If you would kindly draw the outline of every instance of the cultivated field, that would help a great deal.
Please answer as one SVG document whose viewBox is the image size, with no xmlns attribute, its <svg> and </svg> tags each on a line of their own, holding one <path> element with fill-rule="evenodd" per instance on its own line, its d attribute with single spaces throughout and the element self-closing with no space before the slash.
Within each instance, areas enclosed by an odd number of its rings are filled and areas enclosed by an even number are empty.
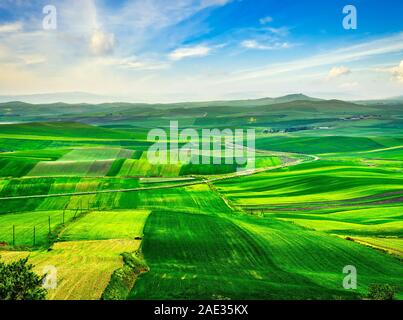
<svg viewBox="0 0 403 320">
<path fill-rule="evenodd" d="M 27 256 L 41 275 L 46 266 L 56 266 L 58 273 L 58 287 L 48 292 L 48 299 L 96 299 L 116 297 L 104 293 L 113 287 L 122 299 L 365 299 L 370 284 L 390 284 L 396 288 L 396 299 L 403 299 L 403 103 L 361 104 L 332 100 L 318 100 L 299 95 L 285 97 L 278 103 L 264 99 L 258 100 L 160 105 L 120 105 L 76 106 L 60 105 L 56 108 L 43 105 L 0 104 L 0 122 L 22 122 L 0 126 L 0 255 L 6 262 Z M 256 129 L 256 153 L 255 170 L 249 164 L 225 164 L 224 154 L 210 156 L 211 164 L 153 164 L 148 159 L 149 146 L 154 142 L 146 140 L 149 129 L 169 127 L 169 120 L 177 120 L 181 128 L 204 129 Z M 343 286 L 343 267 L 355 265 L 358 275 L 358 289 L 346 290 Z M 18 117 L 4 113 L 4 109 L 18 111 Z M 182 146 L 187 141 L 167 141 Z M 220 164 L 213 164 L 214 157 L 219 157 Z M 127 281 L 117 281 L 122 273 Z"/>
</svg>

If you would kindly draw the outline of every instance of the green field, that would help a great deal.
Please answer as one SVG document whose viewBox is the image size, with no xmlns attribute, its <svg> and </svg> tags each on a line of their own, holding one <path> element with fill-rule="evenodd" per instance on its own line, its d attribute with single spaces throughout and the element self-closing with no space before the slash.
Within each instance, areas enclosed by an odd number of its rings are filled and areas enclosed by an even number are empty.
<svg viewBox="0 0 403 320">
<path fill-rule="evenodd" d="M 85 215 L 75 223 L 68 226 L 61 235 L 61 240 L 66 241 L 73 240 L 96 240 L 119 239 L 142 237 L 142 229 L 149 213 L 146 211 L 133 211 L 123 211 L 91 212 Z"/>
<path fill-rule="evenodd" d="M 1 252 L 2 258 L 6 261 L 11 261 L 29 256 L 31 262 L 36 266 L 35 271 L 39 274 L 43 274 L 45 267 L 51 265 L 57 268 L 58 285 L 56 289 L 50 289 L 48 293 L 48 298 L 56 300 L 98 300 L 107 286 L 113 272 L 123 265 L 121 254 L 123 252 L 132 252 L 138 249 L 140 242 L 135 240 L 119 239 L 114 240 L 58 242 L 54 245 L 51 252 L 43 251 L 28 252 L 14 251 Z"/>
<path fill-rule="evenodd" d="M 306 231 L 291 224 L 278 221 L 239 216 L 230 219 L 224 216 L 205 216 L 190 214 L 178 214 L 174 212 L 153 212 L 147 222 L 144 233 L 143 251 L 151 271 L 143 275 L 129 297 L 136 299 L 214 299 L 218 298 L 245 299 L 257 298 L 264 299 L 322 299 L 354 298 L 353 294 L 339 287 L 343 277 L 341 271 L 349 260 L 361 270 L 361 285 L 357 293 L 364 293 L 368 284 L 374 282 L 399 281 L 401 265 L 397 260 L 362 246 L 334 237 L 329 237 L 322 233 L 311 231 Z"/>
<path fill-rule="evenodd" d="M 59 286 L 48 293 L 48 299 L 100 299 L 111 287 L 117 290 L 121 299 L 365 299 L 371 284 L 389 284 L 395 287 L 395 299 L 403 299 L 403 103 L 391 105 L 312 99 L 300 94 L 277 100 L 263 99 L 259 100 L 147 105 L 143 104 L 59 105 L 0 104 L 0 111 L 11 108 L 18 111 L 18 119 L 0 113 L 1 121 L 22 123 L 0 125 L 0 255 L 6 262 L 28 256 L 37 273 L 42 274 L 44 266 L 53 265 L 58 268 Z M 178 121 L 182 129 L 256 129 L 256 163 L 226 163 L 225 152 L 208 155 L 209 164 L 179 162 L 171 164 L 151 163 L 148 158 L 149 147 L 154 141 L 146 140 L 149 129 L 168 128 L 170 119 Z M 355 266 L 358 274 L 357 289 L 345 290 L 343 268 L 349 265 Z M 139 265 L 135 268 L 127 267 L 127 256 Z M 168 141 L 181 147 L 186 140 Z M 130 281 L 118 280 L 123 273 Z M 199 152 L 199 160 L 208 153 Z"/>
</svg>

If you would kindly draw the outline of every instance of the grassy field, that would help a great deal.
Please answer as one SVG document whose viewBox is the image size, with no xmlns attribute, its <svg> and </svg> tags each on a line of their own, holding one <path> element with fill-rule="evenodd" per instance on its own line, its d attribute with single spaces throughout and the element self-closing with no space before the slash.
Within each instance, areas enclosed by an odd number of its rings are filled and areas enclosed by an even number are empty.
<svg viewBox="0 0 403 320">
<path fill-rule="evenodd" d="M 76 222 L 64 229 L 60 236 L 62 241 L 77 240 L 95 240 L 118 239 L 133 239 L 137 237 L 142 237 L 142 229 L 149 213 L 148 211 L 132 211 L 109 211 L 105 212 L 99 211 L 86 214 Z"/>
<path fill-rule="evenodd" d="M 358 104 L 334 100 L 320 100 L 297 95 L 278 99 L 157 105 L 136 104 L 64 105 L 32 105 L 16 103 L 0 104 L 0 110 L 11 108 L 19 114 L 18 119 L 0 114 L 2 121 L 20 121 L 24 123 L 0 125 L 0 254 L 6 262 L 27 256 L 41 275 L 45 266 L 54 265 L 58 271 L 58 288 L 49 292 L 48 299 L 100 299 L 108 284 L 116 285 L 116 273 L 127 272 L 130 286 L 121 291 L 121 299 L 364 299 L 370 284 L 392 284 L 396 289 L 396 299 L 403 299 L 403 221 L 403 104 Z M 148 159 L 148 148 L 154 141 L 146 141 L 149 129 L 169 128 L 169 120 L 179 121 L 181 128 L 204 129 L 256 129 L 256 171 L 249 164 L 225 164 L 224 152 L 215 154 L 221 164 L 205 164 L 152 164 Z M 356 266 L 358 274 L 358 289 L 349 291 L 343 288 L 343 268 L 348 265 Z M 123 264 L 125 253 L 133 253 L 141 266 L 141 275 Z M 168 141 L 182 145 L 185 141 Z"/>
<path fill-rule="evenodd" d="M 393 258 L 385 256 L 368 248 L 334 237 L 329 237 L 324 234 L 311 231 L 306 231 L 290 224 L 270 219 L 257 219 L 241 216 L 231 219 L 221 216 L 206 216 L 168 212 L 153 212 L 147 222 L 144 233 L 143 252 L 151 270 L 140 278 L 130 297 L 134 299 L 212 299 L 219 298 L 244 299 L 252 298 L 263 299 L 290 299 L 353 298 L 354 294 L 343 289 L 340 284 L 343 278 L 342 270 L 348 261 L 356 265 L 360 272 L 360 286 L 357 293 L 364 293 L 369 283 L 383 281 L 398 281 L 401 264 Z"/>
<path fill-rule="evenodd" d="M 113 163 L 113 160 L 95 160 L 93 161 L 67 161 L 45 162 L 40 162 L 29 172 L 27 176 L 32 176 L 36 177 L 45 176 L 105 176 L 109 171 Z"/>
<path fill-rule="evenodd" d="M 312 202 L 327 202 L 344 200 L 348 201 L 357 198 L 377 195 L 388 192 L 399 191 L 403 190 L 403 176 L 400 172 L 391 168 L 382 168 L 361 165 L 357 162 L 347 161 L 320 160 L 312 163 L 299 165 L 291 168 L 277 170 L 252 176 L 217 183 L 218 190 L 223 192 L 234 202 L 241 205 L 272 205 L 285 204 L 305 206 Z"/>
<path fill-rule="evenodd" d="M 4 159 L 0 159 L 0 176 L 3 177 L 20 177 L 24 176 L 30 172 L 37 163 L 37 161 L 29 159 L 12 159 L 6 158 Z"/>
<path fill-rule="evenodd" d="M 6 252 L 0 251 L 1 258 L 6 261 L 12 261 L 16 259 L 29 256 L 29 262 L 35 265 L 35 271 L 39 274 L 43 274 L 45 266 L 53 266 L 57 268 L 57 288 L 48 290 L 48 299 L 57 300 L 95 300 L 100 299 L 102 294 L 109 282 L 112 273 L 123 265 L 122 258 L 120 254 L 124 252 L 132 252 L 138 249 L 140 241 L 124 239 L 112 239 L 114 240 L 90 241 L 76 241 L 55 243 L 50 252 L 45 251 L 25 252 L 12 251 Z"/>
<path fill-rule="evenodd" d="M 79 160 L 83 161 L 85 160 L 90 161 L 103 160 L 120 159 L 124 159 L 131 158 L 134 152 L 133 150 L 120 149 L 114 148 L 86 148 L 82 149 L 75 149 L 69 152 L 59 159 L 59 161 L 75 161 Z"/>
<path fill-rule="evenodd" d="M 63 211 L 35 211 L 33 212 L 28 212 L 12 214 L 0 215 L 0 237 L 1 241 L 6 243 L 11 246 L 14 245 L 18 247 L 23 246 L 45 246 L 49 244 L 49 231 L 52 233 L 63 224 Z M 66 211 L 64 218 L 64 222 L 67 223 L 73 219 L 75 212 L 71 211 Z M 15 232 L 13 238 L 13 227 Z M 49 226 L 49 219 L 50 221 L 50 229 Z"/>
</svg>

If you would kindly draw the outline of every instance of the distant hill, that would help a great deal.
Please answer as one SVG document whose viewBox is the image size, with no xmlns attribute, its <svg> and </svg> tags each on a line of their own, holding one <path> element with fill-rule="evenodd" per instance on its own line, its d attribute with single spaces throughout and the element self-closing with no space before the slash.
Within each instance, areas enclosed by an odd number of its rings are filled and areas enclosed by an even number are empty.
<svg viewBox="0 0 403 320">
<path fill-rule="evenodd" d="M 46 106 L 47 105 L 59 106 L 60 104 L 67 105 L 67 104 L 84 106 L 88 107 L 98 105 L 102 110 L 102 107 L 115 107 L 118 105 L 122 108 L 126 107 L 130 108 L 134 106 L 139 107 L 150 107 L 159 109 L 174 108 L 193 108 L 215 106 L 220 107 L 227 106 L 252 107 L 270 105 L 299 101 L 308 101 L 312 102 L 325 101 L 332 101 L 308 96 L 301 93 L 288 95 L 277 97 L 267 97 L 255 99 L 225 100 L 199 101 L 178 102 L 170 103 L 154 103 L 136 102 L 127 97 L 123 97 L 101 95 L 83 92 L 63 92 L 61 93 L 33 94 L 31 95 L 0 95 L 0 105 L 3 103 L 12 103 L 15 105 L 19 103 L 23 107 L 23 103 Z M 403 103 L 403 96 L 392 97 L 392 98 L 369 100 L 348 101 L 355 104 L 372 106 L 375 105 L 397 105 Z"/>
<path fill-rule="evenodd" d="M 281 103 L 297 101 L 324 101 L 320 99 L 307 96 L 303 94 L 292 94 L 288 95 L 274 98 L 268 97 L 257 99 L 233 100 L 220 100 L 216 101 L 196 102 L 183 102 L 181 103 L 169 104 L 177 107 L 180 106 L 195 107 L 218 106 L 227 106 L 250 107 L 254 107 L 258 106 L 271 105 Z"/>
<path fill-rule="evenodd" d="M 392 105 L 403 104 L 403 96 L 398 96 L 396 97 L 389 98 L 383 99 L 367 100 L 353 101 L 353 102 L 358 104 L 373 105 Z"/>
<path fill-rule="evenodd" d="M 342 118 L 347 115 L 385 114 L 384 106 L 356 104 L 339 100 L 321 100 L 298 94 L 275 98 L 267 98 L 252 100 L 220 101 L 204 102 L 194 102 L 170 104 L 141 104 L 127 103 L 77 104 L 56 103 L 50 104 L 30 104 L 22 102 L 14 102 L 0 103 L 0 123 L 37 121 L 76 121 L 84 123 L 95 123 L 122 122 L 127 121 L 139 123 L 161 118 L 172 119 L 186 118 L 191 119 L 198 119 L 196 123 L 211 123 L 212 118 L 218 119 L 212 123 L 223 124 L 223 118 L 230 118 L 285 117 L 293 115 L 298 118 L 313 114 L 317 117 L 325 114 L 334 117 Z"/>
<path fill-rule="evenodd" d="M 288 95 L 272 99 L 273 104 L 282 103 L 284 103 L 296 101 L 324 101 L 323 99 L 315 98 L 307 96 L 303 94 L 292 94 Z"/>
<path fill-rule="evenodd" d="M 317 102 L 322 100 L 306 96 L 302 94 L 294 94 L 276 98 L 268 98 L 244 100 L 222 101 L 190 102 L 150 104 L 144 103 L 111 102 L 93 103 L 67 103 L 63 102 L 43 103 L 30 103 L 19 101 L 0 102 L 0 122 L 42 121 L 57 121 L 69 119 L 78 120 L 78 121 L 91 118 L 90 122 L 96 118 L 104 118 L 108 116 L 117 116 L 121 118 L 126 116 L 141 115 L 145 116 L 157 113 L 161 113 L 161 110 L 167 110 L 167 114 L 171 115 L 184 113 L 189 114 L 187 110 L 191 109 L 198 115 L 198 108 L 202 114 L 206 112 L 205 108 L 224 108 L 224 113 L 227 113 L 235 108 L 241 108 L 240 112 L 251 108 L 299 101 L 312 102 Z M 56 101 L 60 99 L 71 100 L 76 100 L 80 101 L 87 95 L 79 93 L 71 93 L 67 99 L 65 94 L 57 95 L 59 94 L 26 96 L 30 99 L 34 98 L 34 100 L 44 98 Z M 229 106 L 231 109 L 225 111 Z"/>
<path fill-rule="evenodd" d="M 10 95 L 0 96 L 0 103 L 2 102 L 19 101 L 27 103 L 36 104 L 49 104 L 61 102 L 73 104 L 82 103 L 90 103 L 94 104 L 106 102 L 111 102 L 116 100 L 111 97 L 105 96 L 88 93 L 80 92 L 69 92 L 65 93 L 53 93 L 43 94 L 21 95 Z"/>
<path fill-rule="evenodd" d="M 108 139 L 115 134 L 109 131 L 94 132 L 85 124 L 91 124 L 114 130 L 128 130 L 132 136 L 135 127 L 137 132 L 142 134 L 135 137 L 143 140 L 149 128 L 164 127 L 168 126 L 170 120 L 177 120 L 182 127 L 187 126 L 198 128 L 242 128 L 246 126 L 265 128 L 270 128 L 274 133 L 281 132 L 292 132 L 312 130 L 334 130 L 339 127 L 343 130 L 351 127 L 358 126 L 362 129 L 381 122 L 384 129 L 387 125 L 394 130 L 401 128 L 402 124 L 400 117 L 403 111 L 403 104 L 390 105 L 386 104 L 359 104 L 338 100 L 321 100 L 299 95 L 292 95 L 287 97 L 218 102 L 196 102 L 173 104 L 142 104 L 120 103 L 86 104 L 68 104 L 64 103 L 44 104 L 30 104 L 19 102 L 0 103 L 0 133 L 17 136 L 19 132 L 27 132 L 28 127 L 32 135 L 37 136 L 51 132 L 53 136 L 62 136 L 65 130 L 72 138 L 76 131 L 89 137 L 97 136 Z"/>
<path fill-rule="evenodd" d="M 54 93 L 44 94 L 22 95 L 18 95 L 0 96 L 0 103 L 17 101 L 26 103 L 37 104 L 51 104 L 58 103 L 81 104 L 85 103 L 90 104 L 94 104 L 115 103 L 120 102 L 128 104 L 130 100 L 126 97 L 116 97 L 99 95 L 82 92 L 69 92 L 65 93 Z M 275 98 L 268 97 L 259 99 L 231 100 L 196 102 L 163 103 L 148 103 L 152 105 L 178 106 L 183 105 L 193 106 L 194 105 L 198 106 L 209 105 L 207 106 L 215 105 L 220 106 L 229 105 L 238 105 L 251 106 L 273 104 L 300 100 L 313 101 L 320 101 L 320 99 L 309 97 L 303 94 L 292 94 Z M 144 105 L 145 103 L 134 103 Z"/>
</svg>

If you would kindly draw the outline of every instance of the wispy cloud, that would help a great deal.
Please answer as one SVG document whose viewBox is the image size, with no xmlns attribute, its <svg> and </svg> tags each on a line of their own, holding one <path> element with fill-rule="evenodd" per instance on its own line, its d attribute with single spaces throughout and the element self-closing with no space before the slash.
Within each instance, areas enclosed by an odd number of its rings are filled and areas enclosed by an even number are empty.
<svg viewBox="0 0 403 320">
<path fill-rule="evenodd" d="M 284 37 L 290 34 L 290 28 L 286 27 L 279 27 L 277 28 L 273 27 L 269 27 L 264 29 L 265 30 L 278 36 L 283 37 Z"/>
<path fill-rule="evenodd" d="M 199 46 L 178 48 L 169 54 L 170 59 L 175 61 L 180 60 L 185 58 L 196 57 L 201 57 L 206 56 L 211 52 L 211 48 L 207 46 L 203 45 L 197 45 Z"/>
<path fill-rule="evenodd" d="M 392 74 L 394 79 L 399 83 L 402 83 L 403 85 L 403 59 L 398 66 L 394 67 L 390 70 Z"/>
<path fill-rule="evenodd" d="M 403 51 L 403 33 L 399 33 L 399 34 L 350 46 L 346 48 L 338 49 L 329 52 L 300 59 L 289 61 L 285 63 L 281 63 L 270 65 L 260 68 L 253 69 L 234 72 L 228 81 L 236 81 L 264 77 L 268 77 L 282 73 L 291 72 L 312 68 L 340 63 L 345 63 L 351 61 L 356 61 L 379 55 Z"/>
<path fill-rule="evenodd" d="M 177 1 L 155 0 L 150 0 L 146 1 L 142 0 L 132 0 L 134 1 L 129 1 L 112 15 L 104 18 L 112 25 L 121 26 L 123 21 L 126 27 L 132 28 L 138 32 L 140 32 L 145 29 L 159 30 L 176 24 L 203 10 L 213 7 L 223 6 L 231 2 L 231 0 L 185 0 Z"/>
<path fill-rule="evenodd" d="M 347 75 L 351 73 L 351 71 L 349 68 L 342 66 L 336 66 L 338 67 L 334 67 L 329 71 L 328 76 L 330 79 L 337 78 L 341 76 Z"/>
<path fill-rule="evenodd" d="M 202 0 L 200 6 L 201 9 L 205 8 L 217 6 L 223 6 L 233 1 L 231 0 Z"/>
<path fill-rule="evenodd" d="M 106 33 L 98 30 L 94 32 L 94 33 L 91 37 L 89 46 L 92 53 L 96 55 L 108 54 L 112 52 L 113 52 L 114 49 L 116 44 L 116 40 L 114 34 L 110 33 Z"/>
<path fill-rule="evenodd" d="M 120 68 L 130 70 L 149 71 L 166 69 L 170 67 L 170 64 L 162 61 L 156 61 L 148 59 L 141 59 L 135 56 L 123 58 L 106 57 L 102 57 L 94 62 L 100 65 Z"/>
<path fill-rule="evenodd" d="M 259 20 L 260 24 L 264 25 L 269 23 L 273 21 L 273 18 L 271 16 L 268 16 L 264 17 L 260 19 Z"/>
<path fill-rule="evenodd" d="M 0 24 L 0 33 L 9 33 L 21 31 L 23 28 L 23 24 L 20 22 L 13 22 L 15 23 L 4 24 Z"/>
<path fill-rule="evenodd" d="M 290 43 L 286 42 L 275 42 L 271 44 L 263 44 L 259 42 L 256 40 L 246 40 L 241 42 L 241 46 L 248 49 L 267 50 L 287 49 L 293 46 Z"/>
<path fill-rule="evenodd" d="M 38 54 L 23 54 L 18 57 L 23 61 L 23 63 L 26 65 L 32 65 L 41 64 L 46 62 L 46 58 L 44 55 Z"/>
</svg>

